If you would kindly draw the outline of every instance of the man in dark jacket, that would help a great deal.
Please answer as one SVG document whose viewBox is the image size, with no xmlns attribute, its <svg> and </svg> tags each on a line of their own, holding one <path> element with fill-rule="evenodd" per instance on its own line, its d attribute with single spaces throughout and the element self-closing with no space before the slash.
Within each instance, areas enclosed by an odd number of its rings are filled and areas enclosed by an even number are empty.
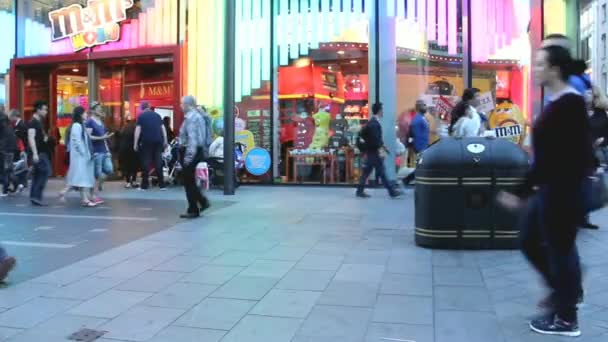
<svg viewBox="0 0 608 342">
<path fill-rule="evenodd" d="M 365 155 L 365 163 L 363 167 L 363 171 L 357 189 L 356 196 L 362 198 L 366 198 L 370 197 L 364 190 L 368 179 L 372 171 L 375 170 L 377 178 L 381 180 L 383 184 L 388 191 L 390 196 L 394 198 L 400 196 L 401 192 L 392 187 L 392 183 L 388 181 L 385 173 L 384 160 L 383 154 L 388 152 L 383 141 L 382 127 L 380 121 L 383 114 L 381 103 L 375 103 L 372 107 L 373 116 L 367 124 L 362 129 L 360 136 L 364 141 L 362 153 Z"/>
</svg>

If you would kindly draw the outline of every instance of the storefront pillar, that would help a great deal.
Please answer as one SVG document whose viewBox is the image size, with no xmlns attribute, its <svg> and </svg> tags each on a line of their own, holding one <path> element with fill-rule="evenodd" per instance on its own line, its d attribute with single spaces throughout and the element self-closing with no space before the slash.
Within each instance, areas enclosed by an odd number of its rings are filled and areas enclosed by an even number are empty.
<svg viewBox="0 0 608 342">
<path fill-rule="evenodd" d="M 99 84 L 99 79 L 96 66 L 94 61 L 89 61 L 87 64 L 88 86 L 88 94 L 89 104 L 95 101 L 99 101 L 98 94 Z"/>
<path fill-rule="evenodd" d="M 390 151 L 385 161 L 387 177 L 390 180 L 395 179 L 396 175 L 395 159 L 396 141 L 396 133 L 395 131 L 397 112 L 396 100 L 397 94 L 396 87 L 397 81 L 396 74 L 397 66 L 396 43 L 396 19 L 394 15 L 390 15 L 390 10 L 387 1 L 377 1 L 369 19 L 370 25 L 369 65 L 370 75 L 370 115 L 372 105 L 380 101 L 383 105 L 383 111 L 384 115 L 382 121 L 384 143 Z"/>
<path fill-rule="evenodd" d="M 224 183 L 224 195 L 235 195 L 235 165 L 233 161 L 235 155 L 234 151 L 235 139 L 235 120 L 234 116 L 235 98 L 235 46 L 234 42 L 235 36 L 235 17 L 236 13 L 234 1 L 225 1 L 225 57 L 224 70 L 224 75 L 225 79 L 224 86 Z"/>
</svg>

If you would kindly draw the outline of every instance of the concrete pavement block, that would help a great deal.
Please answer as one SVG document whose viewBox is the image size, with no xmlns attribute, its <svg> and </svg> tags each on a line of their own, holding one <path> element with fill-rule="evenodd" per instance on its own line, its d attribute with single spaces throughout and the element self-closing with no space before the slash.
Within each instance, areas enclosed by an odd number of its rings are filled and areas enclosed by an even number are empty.
<svg viewBox="0 0 608 342">
<path fill-rule="evenodd" d="M 183 282 L 190 282 L 214 285 L 222 285 L 244 270 L 243 267 L 230 266 L 210 265 L 203 265 L 202 267 L 191 273 L 183 278 L 182 279 Z"/>
<path fill-rule="evenodd" d="M 185 310 L 166 308 L 142 306 L 135 306 L 99 328 L 108 332 L 104 337 L 109 339 L 113 339 L 133 341 L 147 341 L 156 335 L 160 331 L 168 326 L 185 312 Z"/>
<path fill-rule="evenodd" d="M 104 318 L 114 318 L 127 310 L 143 301 L 151 296 L 151 293 L 110 290 L 75 307 L 68 312 L 70 314 L 75 315 Z"/>
<path fill-rule="evenodd" d="M 361 341 L 365 336 L 370 319 L 372 315 L 372 310 L 367 308 L 344 307 L 317 305 L 313 309 L 297 334 L 302 340 L 315 341 L 319 338 L 324 339 L 332 338 L 336 341 Z"/>
<path fill-rule="evenodd" d="M 434 342 L 434 329 L 432 325 L 414 325 L 400 324 L 378 323 L 372 323 L 369 327 L 365 341 L 366 342 L 376 342 L 399 341 L 431 342 Z"/>
<path fill-rule="evenodd" d="M 305 247 L 294 247 L 278 245 L 274 247 L 270 250 L 260 256 L 260 259 L 265 260 L 293 261 L 298 261 L 302 259 L 310 249 Z"/>
<path fill-rule="evenodd" d="M 49 293 L 59 288 L 56 285 L 44 283 L 25 282 L 20 284 L 6 288 L 0 289 L 0 307 L 8 309 L 21 305 L 32 299 L 40 296 L 44 294 Z"/>
<path fill-rule="evenodd" d="M 246 267 L 250 265 L 257 260 L 260 254 L 259 253 L 233 250 L 230 250 L 217 257 L 212 260 L 211 264 L 217 265 L 230 266 L 237 266 Z"/>
<path fill-rule="evenodd" d="M 373 322 L 382 323 L 395 323 L 412 324 L 429 325 L 433 324 L 433 302 L 432 298 L 428 297 L 400 296 L 392 295 L 380 295 L 374 309 Z"/>
<path fill-rule="evenodd" d="M 4 312 L 0 314 L 0 326 L 4 327 L 30 329 L 60 313 L 62 313 L 80 303 L 80 301 L 64 299 L 46 298 L 38 297 L 22 305 Z"/>
<path fill-rule="evenodd" d="M 183 255 L 179 255 L 153 268 L 153 270 L 158 271 L 177 272 L 181 272 L 190 273 L 196 270 L 205 264 L 209 264 L 212 259 L 213 258 L 207 257 L 187 256 Z"/>
<path fill-rule="evenodd" d="M 80 316 L 76 316 L 63 314 L 60 314 L 35 327 L 15 336 L 14 338 L 9 341 L 14 342 L 52 341 L 59 340 L 65 341 L 66 337 L 83 328 L 95 329 L 107 322 L 107 320 L 98 318 Z"/>
<path fill-rule="evenodd" d="M 173 284 L 144 301 L 141 305 L 183 309 L 189 309 L 198 304 L 210 294 L 217 289 L 217 285 L 209 285 L 193 283 L 182 283 L 178 282 Z"/>
<path fill-rule="evenodd" d="M 269 292 L 253 309 L 250 313 L 254 315 L 301 318 L 306 318 L 321 296 L 321 292 L 308 291 L 284 290 L 276 289 Z"/>
<path fill-rule="evenodd" d="M 248 267 L 240 274 L 241 276 L 256 277 L 260 277 L 281 278 L 287 274 L 291 268 L 295 265 L 295 262 L 289 261 L 276 261 L 262 260 L 258 260 Z"/>
<path fill-rule="evenodd" d="M 47 283 L 59 286 L 64 286 L 84 278 L 98 272 L 103 268 L 99 267 L 89 266 L 91 267 L 83 266 L 73 265 L 71 266 L 65 267 L 44 275 L 31 280 L 32 282 L 43 283 Z"/>
<path fill-rule="evenodd" d="M 190 342 L 194 341 L 209 342 L 218 342 L 223 338 L 227 331 L 194 328 L 184 327 L 170 326 L 160 332 L 147 342 Z"/>
<path fill-rule="evenodd" d="M 448 267 L 440 267 L 436 266 L 434 269 L 434 281 L 435 285 L 475 286 L 484 286 L 483 277 L 482 279 L 481 273 L 478 268 Z"/>
<path fill-rule="evenodd" d="M 363 307 L 373 307 L 377 301 L 378 289 L 378 284 L 372 283 L 338 281 L 334 279 L 320 297 L 318 303 L 324 305 L 342 306 Z"/>
<path fill-rule="evenodd" d="M 276 289 L 295 290 L 324 291 L 336 273 L 335 271 L 305 270 L 293 269 L 276 285 Z"/>
<path fill-rule="evenodd" d="M 490 297 L 486 288 L 482 287 L 452 286 L 437 286 L 435 289 L 435 309 L 438 310 L 481 311 L 490 312 L 494 312 L 493 306 L 491 303 Z"/>
<path fill-rule="evenodd" d="M 433 296 L 433 282 L 430 276 L 411 275 L 392 273 L 385 273 L 380 289 L 380 294 L 399 295 L 424 296 Z"/>
<path fill-rule="evenodd" d="M 248 299 L 246 300 L 261 300 L 277 283 L 279 278 L 258 277 L 236 276 L 211 294 L 210 297 L 217 298 Z"/>
<path fill-rule="evenodd" d="M 376 265 L 358 264 L 343 264 L 340 268 L 335 276 L 335 280 L 339 281 L 356 282 L 362 282 L 381 283 L 385 270 L 385 266 Z"/>
<path fill-rule="evenodd" d="M 59 298 L 81 300 L 88 300 L 97 296 L 106 291 L 115 287 L 124 281 L 124 279 L 112 278 L 103 278 L 92 276 L 94 277 L 89 277 L 60 288 L 56 290 L 44 295 L 45 297 L 54 298 Z"/>
<path fill-rule="evenodd" d="M 244 341 L 253 342 L 290 342 L 302 323 L 303 320 L 295 318 L 275 317 L 268 317 L 249 315 L 243 318 L 222 340 L 222 342 L 240 342 Z"/>
<path fill-rule="evenodd" d="M 115 289 L 123 291 L 146 292 L 158 292 L 178 281 L 186 275 L 186 273 L 153 271 L 145 271 L 139 275 L 123 283 Z"/>
<path fill-rule="evenodd" d="M 500 327 L 496 315 L 492 313 L 484 312 L 450 311 L 438 311 L 435 315 L 435 338 L 436 342 L 451 342 L 456 341 L 479 342 L 506 342 L 505 338 L 502 336 Z M 523 326 L 527 325 L 525 321 L 521 325 Z"/>
<path fill-rule="evenodd" d="M 345 256 L 333 256 L 323 255 L 307 254 L 297 263 L 295 267 L 296 269 L 317 270 L 322 270 L 335 271 L 339 269 L 343 262 Z"/>
<path fill-rule="evenodd" d="M 223 330 L 230 330 L 247 314 L 256 303 L 255 301 L 232 299 L 212 298 L 208 298 L 190 310 L 175 322 L 174 325 L 179 326 L 199 328 Z"/>
</svg>

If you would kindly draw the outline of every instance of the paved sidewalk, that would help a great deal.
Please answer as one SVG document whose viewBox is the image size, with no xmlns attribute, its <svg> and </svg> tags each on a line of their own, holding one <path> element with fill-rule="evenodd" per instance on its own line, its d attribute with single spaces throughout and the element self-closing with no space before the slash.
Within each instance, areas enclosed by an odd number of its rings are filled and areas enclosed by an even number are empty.
<svg viewBox="0 0 608 342">
<path fill-rule="evenodd" d="M 409 193 L 401 200 L 388 200 L 382 190 L 372 191 L 374 198 L 367 201 L 353 198 L 353 189 L 268 187 L 247 187 L 240 189 L 233 205 L 214 211 L 200 220 L 180 223 L 165 230 L 92 257 L 32 280 L 0 289 L 0 341 L 25 342 L 58 342 L 84 327 L 108 332 L 99 341 L 200 342 L 384 342 L 388 341 L 445 342 L 478 342 L 561 341 L 566 339 L 540 336 L 529 333 L 526 320 L 534 311 L 534 304 L 544 293 L 537 278 L 517 251 L 433 251 L 415 247 L 413 232 L 413 194 Z M 586 304 L 579 313 L 584 336 L 576 341 L 608 342 L 608 212 L 601 212 L 592 219 L 604 225 L 604 230 L 582 233 L 580 239 L 581 256 L 586 267 Z M 138 196 L 166 196 L 177 199 L 181 194 L 177 191 L 155 195 L 116 192 L 105 197 Z"/>
</svg>

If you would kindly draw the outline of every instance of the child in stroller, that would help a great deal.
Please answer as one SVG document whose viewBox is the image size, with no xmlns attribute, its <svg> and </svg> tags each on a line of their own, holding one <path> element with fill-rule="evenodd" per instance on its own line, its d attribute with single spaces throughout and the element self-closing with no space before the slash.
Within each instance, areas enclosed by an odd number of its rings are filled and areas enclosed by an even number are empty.
<svg viewBox="0 0 608 342">
<path fill-rule="evenodd" d="M 210 156 L 207 161 L 209 172 L 210 186 L 221 186 L 224 182 L 224 165 L 223 146 L 223 138 L 219 136 L 210 147 Z M 244 166 L 244 152 L 246 148 L 244 144 L 237 142 L 235 145 L 235 183 L 237 187 L 240 185 L 240 173 Z M 222 139 L 219 143 L 220 138 Z"/>
</svg>

